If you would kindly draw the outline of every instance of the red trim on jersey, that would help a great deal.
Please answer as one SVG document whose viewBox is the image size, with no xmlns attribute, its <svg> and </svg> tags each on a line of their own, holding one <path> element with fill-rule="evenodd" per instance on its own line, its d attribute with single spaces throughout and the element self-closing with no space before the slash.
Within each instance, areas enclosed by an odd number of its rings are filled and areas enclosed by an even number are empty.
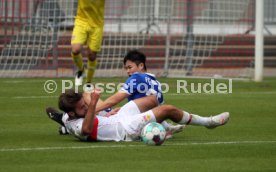
<svg viewBox="0 0 276 172">
<path fill-rule="evenodd" d="M 98 123 L 99 121 L 97 117 L 95 117 L 93 127 L 90 134 L 88 138 L 88 141 L 97 141 L 97 137 L 98 127 Z"/>
<path fill-rule="evenodd" d="M 188 125 L 190 123 L 192 119 L 192 115 L 190 113 L 189 116 L 190 114 L 189 119 L 187 123 Z"/>
</svg>

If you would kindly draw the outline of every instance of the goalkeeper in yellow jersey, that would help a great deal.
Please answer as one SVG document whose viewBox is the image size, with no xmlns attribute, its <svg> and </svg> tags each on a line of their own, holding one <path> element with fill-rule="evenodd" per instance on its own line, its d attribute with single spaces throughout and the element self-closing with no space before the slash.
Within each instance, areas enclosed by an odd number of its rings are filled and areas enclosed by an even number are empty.
<svg viewBox="0 0 276 172">
<path fill-rule="evenodd" d="M 87 87 L 91 87 L 91 82 L 96 68 L 97 62 L 96 60 L 97 52 L 99 52 L 101 48 L 103 34 L 104 20 L 104 12 L 105 0 L 78 0 L 78 5 L 77 14 L 75 18 L 74 28 L 73 31 L 71 41 L 72 50 L 71 55 L 75 64 L 78 68 L 78 72 L 76 73 L 75 80 L 75 85 L 79 86 L 82 85 L 83 77 L 85 73 L 85 69 L 82 57 L 81 52 L 83 45 L 87 44 L 88 48 L 88 59 L 87 68 L 86 81 Z"/>
</svg>

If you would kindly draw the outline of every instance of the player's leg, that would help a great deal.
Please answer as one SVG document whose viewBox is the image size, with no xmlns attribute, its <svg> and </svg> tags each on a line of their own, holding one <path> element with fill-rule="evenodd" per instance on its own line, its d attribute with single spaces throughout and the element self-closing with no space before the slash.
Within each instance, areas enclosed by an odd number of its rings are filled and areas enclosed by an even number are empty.
<svg viewBox="0 0 276 172">
<path fill-rule="evenodd" d="M 69 133 L 65 127 L 63 120 L 63 118 L 62 120 L 64 114 L 58 111 L 55 108 L 49 107 L 47 108 L 46 109 L 46 113 L 50 119 L 51 119 L 59 124 L 60 124 L 59 129 L 59 134 L 64 135 L 70 134 Z"/>
<path fill-rule="evenodd" d="M 50 119 L 54 120 L 55 122 L 59 123 L 59 124 L 64 126 L 64 123 L 62 121 L 62 117 L 63 113 L 60 112 L 55 109 L 56 108 L 51 107 L 47 107 L 46 109 L 46 113 Z"/>
<path fill-rule="evenodd" d="M 76 65 L 78 69 L 78 71 L 82 71 L 84 70 L 84 66 L 82 58 L 81 49 L 82 49 L 82 45 L 80 44 L 74 44 L 70 47 L 72 47 L 72 50 L 71 55 L 73 59 L 73 60 Z"/>
<path fill-rule="evenodd" d="M 160 123 L 167 119 L 170 119 L 175 122 L 180 124 L 184 124 L 197 125 L 204 126 L 208 128 L 213 128 L 226 124 L 229 119 L 229 113 L 227 112 L 217 115 L 213 117 L 203 117 L 185 112 L 171 105 L 161 105 L 145 112 L 138 114 L 133 114 L 131 119 L 129 120 L 121 120 L 121 123 L 130 137 L 134 140 L 139 138 L 140 134 L 141 131 L 144 126 L 151 122 L 158 122 Z M 144 111 L 147 108 L 143 108 L 145 106 L 144 102 L 146 102 L 147 98 L 146 96 L 145 98 L 134 100 L 134 101 L 138 106 L 140 109 L 142 106 Z"/>
<path fill-rule="evenodd" d="M 158 104 L 157 100 L 155 96 L 146 96 L 148 97 L 141 98 L 134 100 L 134 102 L 138 107 L 141 113 L 145 112 L 157 106 L 158 106 Z M 174 125 L 167 123 L 169 122 L 163 121 L 161 124 L 163 125 L 167 132 L 167 136 L 168 138 L 172 138 L 172 134 L 177 133 L 182 131 L 185 126 L 183 125 Z M 131 114 L 134 115 L 136 114 Z"/>
<path fill-rule="evenodd" d="M 161 124 L 163 125 L 167 132 L 167 134 L 168 138 L 172 138 L 172 134 L 178 133 L 182 131 L 185 126 L 186 125 L 181 125 L 177 124 L 179 125 L 174 125 L 167 122 L 168 121 L 163 121 Z"/>
<path fill-rule="evenodd" d="M 87 39 L 87 29 L 85 25 L 85 23 L 76 20 L 72 35 L 71 41 L 71 45 L 72 49 L 71 55 L 76 66 L 77 66 L 78 70 L 75 77 L 75 85 L 79 86 L 83 84 L 82 83 L 84 72 L 84 66 L 81 52 L 82 50 L 82 48 L 85 43 Z"/>
<path fill-rule="evenodd" d="M 170 119 L 175 122 L 181 124 L 191 125 L 195 125 L 204 126 L 208 128 L 213 128 L 226 124 L 229 119 L 230 116 L 228 112 L 225 112 L 215 116 L 208 117 L 204 117 L 186 112 L 179 109 L 171 105 L 161 105 L 151 110 L 155 117 L 157 122 L 161 122 L 167 119 Z"/>
<path fill-rule="evenodd" d="M 101 27 L 90 27 L 90 30 L 87 41 L 88 49 L 88 57 L 87 72 L 86 83 L 91 83 L 94 76 L 95 70 L 96 70 L 97 62 L 97 58 L 96 60 L 97 55 L 97 51 L 98 53 L 101 49 L 102 40 L 103 36 L 103 28 Z"/>
<path fill-rule="evenodd" d="M 151 95 L 153 96 L 148 96 L 141 98 L 133 100 L 133 101 L 137 106 L 139 109 L 141 113 L 145 112 L 157 106 L 158 106 L 158 99 L 157 101 L 156 96 Z M 131 114 L 134 115 L 136 114 Z"/>
<path fill-rule="evenodd" d="M 124 120 L 131 119 L 132 119 L 134 115 L 139 114 L 140 114 L 149 110 L 157 106 L 158 106 L 158 102 L 155 96 L 147 96 L 142 98 L 136 99 L 127 103 L 123 106 L 120 109 L 117 113 L 116 115 L 118 115 L 124 119 Z"/>
<path fill-rule="evenodd" d="M 87 91 L 91 91 L 89 90 L 92 89 L 92 84 L 91 86 L 92 80 L 92 79 L 94 76 L 97 64 L 97 58 L 96 60 L 97 52 L 89 50 L 88 51 L 88 59 L 87 68 L 86 79 L 86 83 Z"/>
</svg>

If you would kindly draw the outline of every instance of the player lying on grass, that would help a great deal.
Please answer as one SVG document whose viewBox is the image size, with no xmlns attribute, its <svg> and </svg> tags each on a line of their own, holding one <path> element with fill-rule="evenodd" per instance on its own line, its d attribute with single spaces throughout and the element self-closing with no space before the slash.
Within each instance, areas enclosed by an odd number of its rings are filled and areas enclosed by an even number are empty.
<svg viewBox="0 0 276 172">
<path fill-rule="evenodd" d="M 225 112 L 215 116 L 207 117 L 202 117 L 179 109 L 171 105 L 162 105 L 155 107 L 157 102 L 156 97 L 154 96 L 148 96 L 131 101 L 126 104 L 119 110 L 117 114 L 108 117 L 102 116 L 96 116 L 96 106 L 100 96 L 100 91 L 96 89 L 95 91 L 90 94 L 90 101 L 88 105 L 86 104 L 82 93 L 77 93 L 73 90 L 67 90 L 59 96 L 59 108 L 68 114 L 69 118 L 63 121 L 67 129 L 78 138 L 83 141 L 134 141 L 139 139 L 142 128 L 147 124 L 151 122 L 158 122 L 160 123 L 167 119 L 169 119 L 179 124 L 204 126 L 208 128 L 214 128 L 226 124 L 229 119 L 229 113 Z"/>
<path fill-rule="evenodd" d="M 107 99 L 103 102 L 97 105 L 96 112 L 99 112 L 112 107 L 118 104 L 127 98 L 129 101 L 133 100 L 150 95 L 156 95 L 159 105 L 164 103 L 160 82 L 156 79 L 154 75 L 150 73 L 146 73 L 147 70 L 146 65 L 146 57 L 143 53 L 136 50 L 130 50 L 126 55 L 123 61 L 126 71 L 126 72 L 129 77 L 125 83 L 122 89 Z M 176 133 L 182 131 L 184 125 L 171 125 L 165 121 L 161 123 L 167 131 L 167 135 L 171 137 L 173 133 Z M 115 110 L 107 115 L 116 114 L 116 108 Z M 66 113 L 64 116 L 66 119 Z M 54 118 L 50 116 L 50 118 Z M 105 113 L 100 113 L 103 114 Z"/>
<path fill-rule="evenodd" d="M 46 112 L 49 118 L 58 123 L 62 126 L 59 127 L 60 133 L 60 134 L 64 135 L 69 134 L 66 129 L 64 124 L 63 119 L 65 120 L 69 117 L 67 113 L 64 113 L 57 111 L 55 108 L 49 107 L 47 109 L 46 107 Z M 81 92 L 83 99 L 84 103 L 85 103 L 87 107 L 90 101 L 90 92 L 83 92 L 82 94 Z M 97 113 L 100 116 L 109 116 L 116 112 L 111 112 L 112 109 L 110 108 L 108 108 L 104 110 Z M 98 106 L 103 102 L 100 98 L 97 103 L 97 107 Z"/>
<path fill-rule="evenodd" d="M 64 114 L 59 112 L 53 108 L 50 107 L 46 109 L 46 111 L 47 115 L 53 120 L 62 125 L 59 132 L 61 133 L 59 134 L 69 134 L 67 127 L 66 129 L 65 121 L 66 121 L 70 118 L 68 114 L 65 110 L 64 112 L 65 112 Z M 90 103 L 91 99 L 90 94 L 89 92 L 84 92 L 84 93 L 78 93 L 80 97 L 80 94 L 81 94 L 82 100 L 82 104 L 87 107 Z M 97 113 L 96 114 L 100 116 L 104 116 L 107 117 L 112 116 L 116 116 L 117 114 L 117 110 L 115 115 L 114 113 L 108 110 L 104 110 Z M 148 104 L 149 107 L 146 109 L 150 109 L 159 105 L 157 100 L 153 102 Z M 174 127 L 178 129 L 178 132 L 182 131 L 183 125 L 179 125 Z M 100 105 L 103 101 L 100 98 L 97 103 L 96 107 Z M 70 94 L 72 98 L 74 94 L 72 93 Z M 171 138 L 171 135 L 167 135 L 167 137 Z M 137 112 L 133 113 L 130 114 L 132 114 L 139 113 Z M 154 95 L 153 98 L 154 96 L 156 100 L 156 98 Z M 74 91 L 72 90 L 71 90 L 72 92 Z M 61 110 L 63 109 L 61 108 L 60 108 Z M 128 116 L 131 117 L 131 116 L 132 115 Z M 69 95 L 68 97 L 70 97 Z M 67 102 L 66 104 L 68 104 Z M 140 114 L 140 111 L 139 112 Z"/>
</svg>

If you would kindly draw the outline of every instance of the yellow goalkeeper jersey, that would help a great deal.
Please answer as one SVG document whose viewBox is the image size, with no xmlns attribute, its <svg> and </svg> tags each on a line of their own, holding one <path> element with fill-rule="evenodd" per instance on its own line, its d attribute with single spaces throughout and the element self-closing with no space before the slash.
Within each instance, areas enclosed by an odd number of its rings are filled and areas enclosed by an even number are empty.
<svg viewBox="0 0 276 172">
<path fill-rule="evenodd" d="M 95 27 L 102 27 L 104 24 L 104 12 L 105 0 L 78 0 L 78 7 L 77 11 L 76 20 L 80 20 L 84 22 L 87 22 L 90 26 Z"/>
</svg>

